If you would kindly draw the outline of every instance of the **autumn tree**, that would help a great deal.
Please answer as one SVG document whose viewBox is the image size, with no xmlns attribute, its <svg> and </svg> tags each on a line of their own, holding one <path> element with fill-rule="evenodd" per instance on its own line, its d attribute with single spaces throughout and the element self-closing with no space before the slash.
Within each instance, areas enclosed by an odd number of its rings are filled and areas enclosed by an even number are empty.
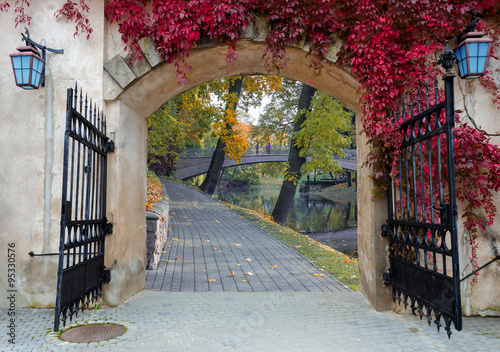
<svg viewBox="0 0 500 352">
<path fill-rule="evenodd" d="M 243 77 L 235 77 L 224 80 L 229 84 L 227 94 L 221 94 L 219 90 L 214 92 L 220 100 L 226 103 L 226 107 L 222 115 L 221 119 L 214 124 L 214 132 L 219 138 L 210 163 L 209 169 L 203 182 L 200 188 L 204 193 L 211 195 L 214 191 L 219 179 L 223 164 L 226 156 L 238 162 L 241 160 L 241 156 L 245 154 L 248 147 L 247 139 L 242 137 L 241 132 L 235 128 L 238 124 L 238 119 L 237 108 L 240 101 L 243 109 L 246 110 L 250 107 L 259 104 L 264 94 L 281 89 L 281 78 L 277 76 L 245 76 Z"/>
<path fill-rule="evenodd" d="M 229 98 L 224 117 L 222 121 L 220 121 L 218 131 L 219 138 L 214 152 L 212 156 L 208 171 L 203 182 L 200 186 L 200 189 L 207 194 L 212 195 L 217 185 L 225 158 L 226 152 L 230 150 L 238 155 L 242 155 L 242 149 L 246 150 L 246 141 L 239 139 L 235 139 L 236 135 L 233 130 L 233 126 L 237 123 L 236 116 L 236 111 L 242 88 L 243 77 L 239 77 L 234 80 L 230 80 L 230 83 L 228 93 Z M 231 149 L 230 141 L 234 141 L 233 146 L 241 150 L 239 154 L 238 151 Z M 242 144 L 235 144 L 239 142 Z"/>
</svg>

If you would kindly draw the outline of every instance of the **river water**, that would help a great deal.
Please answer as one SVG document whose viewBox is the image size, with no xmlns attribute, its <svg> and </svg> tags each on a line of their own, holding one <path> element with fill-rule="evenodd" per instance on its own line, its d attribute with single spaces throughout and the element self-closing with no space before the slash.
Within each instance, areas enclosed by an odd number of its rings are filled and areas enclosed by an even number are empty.
<svg viewBox="0 0 500 352">
<path fill-rule="evenodd" d="M 298 232 L 305 234 L 321 243 L 325 244 L 350 256 L 357 258 L 357 231 L 356 227 L 357 217 L 357 203 L 355 199 L 351 200 L 334 199 L 328 200 L 318 196 L 302 195 L 297 192 L 295 196 L 293 207 L 284 225 Z M 271 186 L 254 186 L 246 188 L 226 190 L 220 187 L 214 195 L 218 199 L 231 204 L 256 211 L 265 215 L 271 215 L 273 209 L 279 194 L 280 188 L 279 184 Z"/>
</svg>

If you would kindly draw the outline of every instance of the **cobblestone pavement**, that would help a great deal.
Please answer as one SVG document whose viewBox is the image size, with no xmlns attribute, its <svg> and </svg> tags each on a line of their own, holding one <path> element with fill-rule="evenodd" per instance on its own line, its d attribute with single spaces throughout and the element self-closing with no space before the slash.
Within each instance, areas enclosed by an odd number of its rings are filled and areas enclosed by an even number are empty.
<svg viewBox="0 0 500 352">
<path fill-rule="evenodd" d="M 53 321 L 53 309 L 17 309 L 16 345 L 7 344 L 6 328 L 7 324 L 6 312 L 2 310 L 0 346 L 1 351 L 210 351 L 263 351 L 301 351 L 387 351 L 500 351 L 500 319 L 490 318 L 464 318 L 464 329 L 460 332 L 454 332 L 449 340 L 445 332 L 438 333 L 434 326 L 429 327 L 426 322 L 412 316 L 404 316 L 389 312 L 376 312 L 358 292 L 259 292 L 255 293 L 219 292 L 190 293 L 186 292 L 161 292 L 144 290 L 117 307 L 84 312 L 79 323 L 109 322 L 123 325 L 129 330 L 121 337 L 99 343 L 81 344 L 63 342 L 48 332 Z"/>
<path fill-rule="evenodd" d="M 158 270 L 148 270 L 146 278 L 146 289 L 175 292 L 203 292 L 212 291 L 287 292 L 291 291 L 334 292 L 341 290 L 349 290 L 339 280 L 322 271 L 293 248 L 276 237 L 269 234 L 252 223 L 240 217 L 217 201 L 196 191 L 175 183 L 168 183 L 166 187 L 171 204 L 171 214 L 169 238 L 160 262 Z"/>
<path fill-rule="evenodd" d="M 17 308 L 16 312 L 14 344 L 8 344 L 9 318 L 6 309 L 0 309 L 0 351 L 201 351 L 296 352 L 309 351 L 395 351 L 500 351 L 500 318 L 464 318 L 463 331 L 454 331 L 450 340 L 444 331 L 437 332 L 436 328 L 413 316 L 399 315 L 392 312 L 375 312 L 360 293 L 338 288 L 338 282 L 326 276 L 322 277 L 328 284 L 306 284 L 306 289 L 290 283 L 294 282 L 285 271 L 278 276 L 267 265 L 284 263 L 292 256 L 274 254 L 266 261 L 267 252 L 262 243 L 256 239 L 245 242 L 248 248 L 253 241 L 260 250 L 247 248 L 241 243 L 241 250 L 249 250 L 240 256 L 236 249 L 229 250 L 238 237 L 225 237 L 212 248 L 222 248 L 222 252 L 211 250 L 202 254 L 207 257 L 205 266 L 218 265 L 225 270 L 241 259 L 256 258 L 261 254 L 265 258 L 250 261 L 238 274 L 238 279 L 247 269 L 255 272 L 247 286 L 238 286 L 236 277 L 231 281 L 222 274 L 214 284 L 198 287 L 197 283 L 211 276 L 212 271 L 197 270 L 198 262 L 185 259 L 189 243 L 197 239 L 194 228 L 205 229 L 212 223 L 220 224 L 243 221 L 230 213 L 218 218 L 208 214 L 198 222 L 181 211 L 201 205 L 182 191 L 190 205 L 172 210 L 179 213 L 182 222 L 192 220 L 185 228 L 174 224 L 174 228 L 184 229 L 193 238 L 183 237 L 184 245 L 172 245 L 171 251 L 183 249 L 183 259 L 171 262 L 181 266 L 180 279 L 160 285 L 156 283 L 162 275 L 156 275 L 154 280 L 148 279 L 153 289 L 160 290 L 172 287 L 191 292 L 172 292 L 144 290 L 117 307 L 86 311 L 78 316 L 79 320 L 68 326 L 97 323 L 113 323 L 125 326 L 128 330 L 125 334 L 114 339 L 97 343 L 71 343 L 62 341 L 50 331 L 53 321 L 53 309 Z M 286 264 L 299 266 L 295 278 L 303 274 L 311 264 L 302 259 Z M 245 288 L 257 291 L 267 289 L 268 277 L 274 283 L 272 292 L 228 292 Z M 188 280 L 184 273 L 193 270 L 195 278 Z M 211 242 L 215 239 L 213 232 L 207 231 L 208 236 Z M 284 245 L 280 250 L 287 254 L 290 248 Z M 166 255 L 180 256 L 180 252 L 167 252 Z M 198 272 L 204 278 L 196 282 Z M 233 236 L 242 236 L 241 230 Z M 168 274 L 167 266 L 163 269 Z"/>
</svg>

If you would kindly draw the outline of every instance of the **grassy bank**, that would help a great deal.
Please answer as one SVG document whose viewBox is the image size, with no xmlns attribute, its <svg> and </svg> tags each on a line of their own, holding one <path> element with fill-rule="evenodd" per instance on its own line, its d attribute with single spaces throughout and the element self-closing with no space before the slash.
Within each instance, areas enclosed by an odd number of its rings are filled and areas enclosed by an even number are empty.
<svg viewBox="0 0 500 352">
<path fill-rule="evenodd" d="M 329 200 L 335 201 L 340 199 L 341 200 L 356 201 L 357 193 L 355 184 L 348 188 L 346 183 L 340 184 L 320 190 L 310 192 L 310 194 L 317 195 Z"/>
<path fill-rule="evenodd" d="M 279 225 L 262 216 L 254 211 L 238 207 L 227 203 L 222 203 L 234 212 L 245 218 L 265 230 L 271 233 L 290 245 L 325 271 L 333 275 L 339 279 L 346 285 L 355 291 L 359 291 L 359 274 L 358 261 L 346 255 L 320 243 L 306 236 L 296 232 L 290 229 Z"/>
</svg>

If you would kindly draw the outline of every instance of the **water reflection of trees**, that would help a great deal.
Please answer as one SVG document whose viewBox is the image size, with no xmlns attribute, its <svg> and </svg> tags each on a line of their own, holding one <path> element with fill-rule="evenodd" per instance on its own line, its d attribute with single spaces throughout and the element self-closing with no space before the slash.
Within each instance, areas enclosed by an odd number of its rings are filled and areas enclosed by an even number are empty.
<svg viewBox="0 0 500 352">
<path fill-rule="evenodd" d="M 356 201 L 338 200 L 333 201 L 307 195 L 302 197 L 294 199 L 294 203 L 285 225 L 299 232 L 306 233 L 313 233 L 330 232 L 355 227 L 357 220 L 357 205 Z M 243 192 L 218 192 L 217 198 L 225 202 L 256 211 L 262 214 L 270 215 L 278 196 L 278 190 L 263 188 L 251 188 Z"/>
</svg>

